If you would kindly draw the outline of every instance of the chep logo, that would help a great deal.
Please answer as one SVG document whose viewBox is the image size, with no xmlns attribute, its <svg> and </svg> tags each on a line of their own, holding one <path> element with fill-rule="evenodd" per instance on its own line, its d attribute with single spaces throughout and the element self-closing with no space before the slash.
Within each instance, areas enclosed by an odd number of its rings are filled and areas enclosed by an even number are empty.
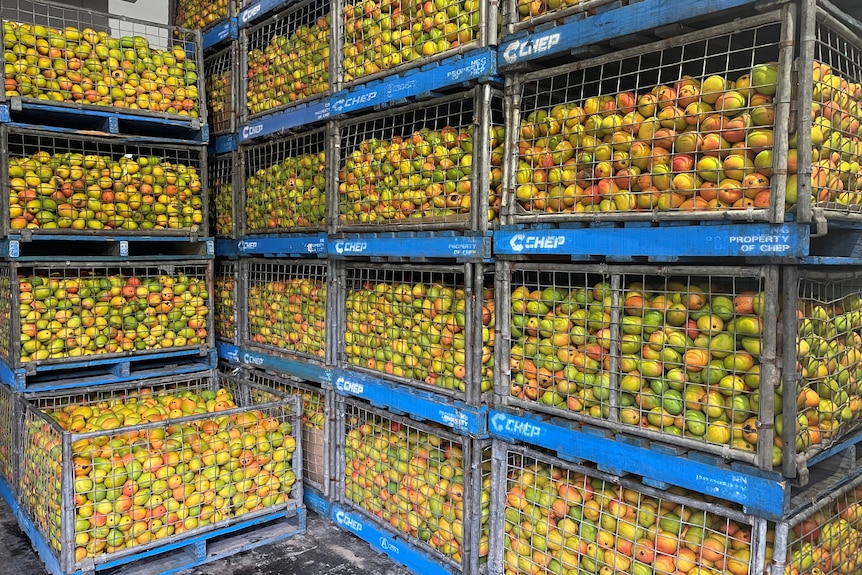
<svg viewBox="0 0 862 575">
<path fill-rule="evenodd" d="M 367 242 L 355 241 L 336 241 L 334 244 L 334 249 L 336 253 L 340 255 L 347 254 L 362 254 L 368 247 Z"/>
<path fill-rule="evenodd" d="M 354 519 L 348 515 L 343 511 L 338 510 L 335 516 L 336 523 L 345 527 L 355 532 L 360 532 L 364 529 L 362 523 Z"/>
<path fill-rule="evenodd" d="M 521 233 L 516 233 L 511 238 L 509 242 L 511 250 L 515 253 L 521 253 L 524 249 L 533 250 L 553 250 L 565 244 L 566 240 L 565 236 L 557 235 L 528 235 Z"/>
<path fill-rule="evenodd" d="M 245 24 L 260 13 L 262 8 L 262 4 L 258 3 L 242 13 L 241 19 Z"/>
<path fill-rule="evenodd" d="M 497 413 L 492 416 L 490 421 L 492 428 L 496 431 L 500 432 L 504 431 L 507 418 L 503 413 Z"/>
<path fill-rule="evenodd" d="M 262 123 L 254 124 L 247 125 L 242 128 L 241 133 L 243 139 L 248 139 L 254 137 L 262 132 L 264 127 Z"/>
<path fill-rule="evenodd" d="M 336 390 L 357 395 L 361 395 L 364 391 L 364 386 L 360 383 L 353 381 L 347 380 L 343 377 L 338 377 L 335 382 Z"/>
<path fill-rule="evenodd" d="M 519 40 L 512 41 L 505 49 L 503 53 L 503 57 L 506 62 L 510 64 L 517 62 L 520 59 L 525 58 L 533 54 L 540 54 L 549 50 L 560 42 L 560 33 L 555 33 L 548 36 L 536 38 L 523 42 Z"/>
</svg>

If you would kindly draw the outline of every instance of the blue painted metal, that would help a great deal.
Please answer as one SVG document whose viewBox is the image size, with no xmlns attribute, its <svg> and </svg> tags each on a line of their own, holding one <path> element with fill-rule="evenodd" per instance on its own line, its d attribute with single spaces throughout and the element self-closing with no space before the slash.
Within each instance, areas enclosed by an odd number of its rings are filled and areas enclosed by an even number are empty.
<svg viewBox="0 0 862 575">
<path fill-rule="evenodd" d="M 191 349 L 134 356 L 99 359 L 89 359 L 84 361 L 46 365 L 37 367 L 35 373 L 28 374 L 25 368 L 14 369 L 4 362 L 0 361 L 0 381 L 19 392 L 54 391 L 97 385 L 120 383 L 155 377 L 193 373 L 216 368 L 218 357 L 215 349 L 208 350 L 205 356 L 200 356 L 198 349 Z"/>
<path fill-rule="evenodd" d="M 686 458 L 645 447 L 639 447 L 605 436 L 590 434 L 571 427 L 571 423 L 556 420 L 548 421 L 533 415 L 520 415 L 493 409 L 489 416 L 489 429 L 492 437 L 512 442 L 517 441 L 551 449 L 559 454 L 594 462 L 601 468 L 613 469 L 642 476 L 650 480 L 664 482 L 740 504 L 749 513 L 772 520 L 781 520 L 789 500 L 789 489 L 784 479 L 777 475 L 771 478 L 701 461 L 692 457 Z"/>
<path fill-rule="evenodd" d="M 321 515 L 326 517 L 330 516 L 332 505 L 332 501 L 331 501 L 316 490 L 307 485 L 303 485 L 303 496 L 306 507 Z"/>
<path fill-rule="evenodd" d="M 218 359 L 227 361 L 234 364 L 239 364 L 239 354 L 240 352 L 239 347 L 233 344 L 221 341 L 216 341 L 215 345 Z"/>
<path fill-rule="evenodd" d="M 753 4 L 755 0 L 699 0 L 695 2 L 671 3 L 664 0 L 643 0 L 583 18 L 581 13 L 568 22 L 532 33 L 515 34 L 502 40 L 498 49 L 498 65 L 501 70 L 512 65 L 566 53 L 584 47 L 605 42 L 612 39 L 714 13 Z"/>
<path fill-rule="evenodd" d="M 237 254 L 243 256 L 268 256 L 293 257 L 312 256 L 325 257 L 327 250 L 327 236 L 323 233 L 317 234 L 281 236 L 282 235 L 262 236 L 245 236 L 235 242 Z"/>
<path fill-rule="evenodd" d="M 333 379 L 328 383 L 341 395 L 361 398 L 378 407 L 392 411 L 407 414 L 416 419 L 433 421 L 451 428 L 456 432 L 481 437 L 488 437 L 488 408 L 484 406 L 474 407 L 441 395 L 417 389 L 404 385 L 397 385 L 366 375 L 346 370 L 334 369 L 331 372 Z"/>
<path fill-rule="evenodd" d="M 806 256 L 799 259 L 799 262 L 804 265 L 829 266 L 862 266 L 862 258 L 850 257 L 837 257 L 815 256 Z"/>
<path fill-rule="evenodd" d="M 308 125 L 327 120 L 330 116 L 330 100 L 327 96 L 294 106 L 276 113 L 252 120 L 239 128 L 239 144 L 252 139 L 265 137 L 298 127 Z"/>
<path fill-rule="evenodd" d="M 7 123 L 11 122 L 11 117 L 9 107 L 7 104 L 0 104 L 0 123 Z"/>
<path fill-rule="evenodd" d="M 215 252 L 217 257 L 226 258 L 234 258 L 240 256 L 236 240 L 225 238 L 217 238 L 215 244 Z"/>
<path fill-rule="evenodd" d="M 71 127 L 55 126 L 47 126 L 36 123 L 37 118 L 28 118 L 32 122 L 5 121 L 0 118 L 0 123 L 6 123 L 15 128 L 32 129 L 75 137 L 83 135 L 92 135 L 90 129 L 79 129 Z M 165 143 L 199 146 L 203 143 L 199 140 L 194 138 L 190 139 L 182 138 L 180 133 L 177 137 L 168 138 L 166 135 L 156 135 L 124 134 L 124 140 L 131 144 L 139 144 L 148 145 Z"/>
<path fill-rule="evenodd" d="M 284 5 L 289 4 L 292 0 L 258 0 L 250 5 L 240 12 L 239 17 L 240 26 L 246 26 L 251 22 L 260 18 L 274 11 Z"/>
<path fill-rule="evenodd" d="M 162 138 L 183 139 L 205 144 L 209 139 L 209 128 L 198 118 L 175 116 L 160 116 L 149 113 L 138 113 L 123 112 L 116 108 L 70 103 L 53 102 L 32 98 L 15 97 L 0 115 L 0 121 L 29 123 L 41 127 L 48 125 L 56 125 L 79 129 L 100 131 L 112 134 L 131 134 L 138 130 L 158 131 L 158 135 Z"/>
<path fill-rule="evenodd" d="M 236 18 L 229 18 L 213 25 L 203 32 L 202 37 L 202 42 L 203 50 L 208 50 L 227 40 L 234 40 L 238 38 L 238 22 Z"/>
<path fill-rule="evenodd" d="M 352 533 L 369 544 L 375 550 L 385 554 L 392 560 L 406 567 L 416 574 L 427 575 L 455 575 L 458 571 L 447 568 L 440 564 L 412 545 L 367 519 L 363 515 L 349 511 L 337 503 L 333 503 L 331 519 L 340 527 Z"/>
<path fill-rule="evenodd" d="M 407 70 L 401 74 L 374 81 L 334 94 L 331 99 L 331 110 L 333 115 L 356 112 L 365 109 L 388 104 L 398 100 L 417 96 L 462 83 L 485 78 L 492 79 L 497 73 L 496 58 L 494 50 L 490 48 L 481 48 L 462 55 L 458 55 L 418 68 Z"/>
<path fill-rule="evenodd" d="M 258 350 L 241 347 L 239 353 L 239 359 L 241 363 L 252 366 L 270 370 L 279 373 L 318 383 L 322 385 L 329 385 L 333 380 L 333 374 L 330 368 L 313 363 L 306 359 L 284 357 Z"/>
<path fill-rule="evenodd" d="M 0 240 L 0 258 L 15 259 L 19 261 L 65 261 L 69 260 L 69 255 L 47 256 L 43 254 L 27 254 L 23 247 L 30 245 L 35 245 L 39 242 L 89 242 L 90 246 L 112 244 L 117 244 L 118 253 L 114 255 L 108 254 L 98 254 L 99 261 L 125 261 L 129 259 L 129 243 L 145 244 L 154 249 L 160 244 L 170 244 L 189 243 L 193 240 L 187 236 L 107 235 L 103 235 L 95 233 L 90 235 L 60 234 L 35 230 L 26 241 L 19 235 L 12 235 Z M 211 238 L 197 238 L 194 242 L 200 242 L 200 246 L 205 247 L 204 253 L 183 255 L 183 259 L 212 259 L 215 255 L 215 240 Z M 176 260 L 176 254 L 162 256 L 158 254 L 146 255 L 147 259 L 158 260 L 167 259 Z M 87 246 L 81 243 L 82 250 L 86 250 Z"/>
<path fill-rule="evenodd" d="M 211 155 L 219 155 L 235 151 L 238 147 L 237 134 L 222 134 L 224 135 L 217 136 L 209 149 Z"/>
<path fill-rule="evenodd" d="M 563 255 L 575 257 L 586 257 L 598 255 L 621 258 L 643 256 L 655 260 L 666 258 L 693 257 L 800 257 L 808 252 L 809 232 L 808 226 L 791 223 L 777 225 L 761 223 L 741 224 L 724 223 L 715 225 L 603 226 L 566 227 L 540 229 L 505 228 L 495 232 L 493 251 L 494 255 Z"/>
<path fill-rule="evenodd" d="M 376 234 L 349 236 L 343 239 L 330 239 L 327 251 L 328 257 L 336 259 L 351 256 L 387 257 L 408 258 L 414 257 L 451 258 L 470 260 L 480 259 L 485 260 L 491 258 L 491 236 L 466 236 L 453 233 L 404 233 Z"/>
</svg>

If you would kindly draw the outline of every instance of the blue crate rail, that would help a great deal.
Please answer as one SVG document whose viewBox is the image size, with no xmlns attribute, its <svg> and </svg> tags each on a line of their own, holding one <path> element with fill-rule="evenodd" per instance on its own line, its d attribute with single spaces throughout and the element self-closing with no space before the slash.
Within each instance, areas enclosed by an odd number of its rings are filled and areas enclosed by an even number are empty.
<svg viewBox="0 0 862 575">
<path fill-rule="evenodd" d="M 305 532 L 306 526 L 306 511 L 304 506 L 254 518 L 179 541 L 161 546 L 119 559 L 92 566 L 85 573 L 104 571 L 132 563 L 121 571 L 125 575 L 143 575 L 148 573 L 173 574 L 264 545 L 274 543 Z M 22 530 L 29 539 L 51 575 L 84 575 L 84 571 L 67 572 L 62 570 L 56 557 L 36 526 L 18 504 L 8 484 L 0 478 L 0 495 L 10 507 Z"/>
<path fill-rule="evenodd" d="M 663 0 L 640 0 L 624 6 L 615 5 L 612 9 L 605 9 L 586 18 L 583 13 L 572 16 L 561 24 L 548 23 L 539 27 L 532 33 L 523 31 L 503 38 L 498 46 L 497 65 L 501 71 L 520 64 L 533 63 L 540 60 L 563 55 L 630 35 L 725 11 L 731 11 L 747 5 L 755 4 L 754 0 L 702 0 L 686 3 L 670 3 Z"/>
<path fill-rule="evenodd" d="M 128 110 L 121 111 L 117 108 L 78 105 L 73 103 L 59 103 L 27 98 L 13 97 L 6 103 L 0 104 L 0 123 L 15 123 L 36 125 L 43 129 L 46 125 L 75 130 L 93 131 L 116 135 L 137 135 L 184 140 L 198 144 L 209 142 L 209 128 L 200 118 L 166 118 L 132 113 Z"/>
<path fill-rule="evenodd" d="M 102 261 L 124 261 L 130 257 L 146 257 L 153 260 L 174 260 L 178 258 L 197 260 L 207 260 L 215 257 L 215 240 L 211 238 L 193 238 L 173 236 L 106 236 L 67 234 L 46 234 L 42 233 L 35 235 L 25 233 L 13 235 L 0 240 L 0 258 L 22 261 L 67 261 L 70 256 L 75 256 L 85 253 Z"/>
<path fill-rule="evenodd" d="M 238 22 L 238 18 L 232 17 L 213 24 L 202 32 L 202 42 L 203 50 L 207 51 L 219 46 L 224 42 L 238 39 L 238 33 L 239 27 Z"/>
<path fill-rule="evenodd" d="M 321 233 L 317 234 L 295 235 L 246 236 L 237 240 L 229 239 L 217 239 L 215 246 L 216 256 L 221 257 L 255 256 L 272 257 L 326 257 L 328 240 L 326 234 Z"/>
<path fill-rule="evenodd" d="M 809 226 L 795 223 L 776 224 L 758 223 L 736 224 L 702 222 L 700 226 L 688 223 L 656 225 L 649 222 L 629 222 L 624 224 L 608 222 L 551 226 L 508 226 L 494 232 L 493 254 L 499 256 L 567 256 L 573 259 L 587 259 L 600 255 L 610 260 L 628 261 L 635 257 L 647 258 L 651 261 L 673 261 L 685 257 L 699 258 L 708 257 L 773 257 L 796 258 L 808 255 L 811 232 Z"/>
<path fill-rule="evenodd" d="M 274 114 L 255 119 L 242 125 L 239 130 L 239 143 L 254 139 L 267 137 L 299 127 L 327 120 L 332 116 L 354 113 L 399 102 L 404 99 L 433 95 L 435 91 L 458 86 L 474 81 L 496 79 L 497 69 L 495 51 L 490 48 L 481 48 L 462 55 L 455 56 L 379 80 L 374 81 L 322 98 L 303 103 Z"/>
<path fill-rule="evenodd" d="M 375 550 L 385 554 L 393 561 L 406 567 L 415 573 L 423 575 L 456 575 L 457 571 L 447 569 L 437 561 L 406 541 L 382 529 L 359 513 L 349 511 L 337 503 L 333 503 L 331 507 L 331 518 L 337 526 L 352 533 L 367 543 Z"/>
<path fill-rule="evenodd" d="M 303 490 L 303 498 L 306 508 L 309 509 L 322 516 L 329 517 L 331 513 L 333 502 L 323 495 L 317 490 L 307 485 L 304 485 Z"/>
<path fill-rule="evenodd" d="M 211 156 L 224 154 L 238 150 L 238 134 L 223 134 L 212 140 L 209 149 L 209 153 Z"/>
<path fill-rule="evenodd" d="M 491 257 L 491 234 L 483 235 L 464 235 L 453 232 L 401 232 L 397 233 L 352 234 L 338 239 L 330 238 L 327 247 L 327 256 L 332 259 L 341 259 L 354 256 L 413 260 L 427 258 L 444 258 L 462 260 L 477 260 L 488 261 Z"/>
<path fill-rule="evenodd" d="M 4 362 L 0 361 L 0 382 L 22 392 L 50 391 L 135 381 L 146 378 L 159 377 L 210 370 L 217 365 L 218 357 L 215 349 L 206 350 L 203 354 L 198 348 L 124 357 L 101 358 L 97 356 L 88 356 L 80 361 L 40 366 L 32 366 L 13 369 Z"/>
<path fill-rule="evenodd" d="M 488 410 L 486 406 L 474 407 L 441 395 L 393 383 L 353 371 L 323 366 L 307 361 L 218 342 L 216 346 L 220 357 L 234 364 L 255 367 L 317 383 L 344 396 L 360 398 L 369 402 L 376 407 L 389 410 L 396 414 L 408 414 L 414 419 L 431 421 L 447 426 L 459 433 L 479 437 L 486 437 L 488 430 L 487 424 Z"/>
</svg>

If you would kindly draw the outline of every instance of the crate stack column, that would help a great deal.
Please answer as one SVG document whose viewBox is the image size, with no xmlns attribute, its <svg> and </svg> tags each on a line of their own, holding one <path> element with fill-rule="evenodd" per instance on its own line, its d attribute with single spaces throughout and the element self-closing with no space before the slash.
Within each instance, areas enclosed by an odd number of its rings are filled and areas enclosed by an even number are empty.
<svg viewBox="0 0 862 575">
<path fill-rule="evenodd" d="M 736 573 L 834 571 L 857 560 L 855 549 L 835 552 L 830 534 L 836 529 L 857 529 L 859 520 L 844 511 L 858 501 L 859 416 L 855 383 L 842 373 L 856 370 L 860 339 L 853 311 L 861 294 L 854 236 L 858 232 L 855 101 L 862 72 L 856 63 L 860 25 L 828 2 L 791 2 L 761 13 L 748 2 L 723 2 L 666 12 L 654 1 L 632 3 L 600 2 L 584 6 L 507 3 L 498 55 L 506 86 L 507 136 L 502 225 L 494 234 L 499 318 L 494 407 L 488 418 L 493 444 L 491 570 L 508 574 L 610 569 L 647 574 L 697 570 Z M 688 31 L 667 38 L 669 28 Z"/>
</svg>

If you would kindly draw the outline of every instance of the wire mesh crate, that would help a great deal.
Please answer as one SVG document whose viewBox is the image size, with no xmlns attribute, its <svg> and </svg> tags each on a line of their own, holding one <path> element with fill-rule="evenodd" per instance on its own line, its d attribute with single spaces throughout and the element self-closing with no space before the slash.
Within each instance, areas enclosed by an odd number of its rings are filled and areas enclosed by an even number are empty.
<svg viewBox="0 0 862 575">
<path fill-rule="evenodd" d="M 797 219 L 810 222 L 812 202 L 831 216 L 848 216 L 859 210 L 855 111 L 860 78 L 858 35 L 821 8 L 805 10 L 809 3 L 789 3 L 771 12 L 584 61 L 512 77 L 508 94 L 511 110 L 507 148 L 507 223 L 554 222 L 576 219 L 716 219 L 784 221 L 787 212 L 797 212 Z M 801 22 L 805 42 L 793 42 L 794 28 Z M 812 112 L 791 115 L 791 108 Z"/>
<path fill-rule="evenodd" d="M 8 0 L 5 4 L 2 36 L 6 64 L 4 101 L 18 97 L 48 102 L 54 105 L 88 105 L 113 108 L 125 112 L 162 116 L 206 119 L 202 79 L 198 76 L 204 67 L 200 32 L 125 18 L 38 0 Z"/>
<path fill-rule="evenodd" d="M 17 474 L 16 472 L 17 458 L 15 454 L 15 437 L 16 429 L 15 425 L 16 407 L 15 395 L 10 386 L 0 385 L 0 474 L 10 487 L 15 484 Z"/>
<path fill-rule="evenodd" d="M 239 71 L 239 66 L 237 62 L 239 47 L 236 41 L 204 59 L 204 78 L 206 93 L 207 108 L 209 115 L 210 135 L 219 135 L 237 132 L 237 121 L 239 109 L 238 79 Z"/>
<path fill-rule="evenodd" d="M 650 487 L 633 478 L 609 475 L 586 465 L 563 461 L 541 450 L 494 441 L 493 448 L 492 521 L 490 571 L 507 575 L 542 572 L 555 573 L 585 572 L 596 573 L 624 572 L 637 574 L 699 572 L 722 572 L 743 575 L 764 573 L 767 521 L 749 516 L 725 501 L 676 488 L 661 490 Z"/>
<path fill-rule="evenodd" d="M 331 446 L 334 421 L 334 392 L 326 390 L 312 383 L 284 377 L 270 372 L 252 368 L 243 369 L 241 377 L 261 387 L 274 389 L 280 393 L 292 394 L 301 398 L 301 406 L 303 465 L 303 479 L 307 485 L 317 489 L 325 498 L 330 496 L 331 461 L 332 451 Z"/>
<path fill-rule="evenodd" d="M 125 265 L 76 262 L 52 264 L 2 263 L 1 276 L 10 280 L 11 289 L 7 292 L 11 308 L 20 310 L 0 329 L 11 345 L 0 348 L 0 358 L 13 369 L 24 368 L 36 370 L 49 364 L 78 363 L 93 357 L 126 357 L 158 352 L 211 347 L 213 342 L 211 313 L 212 271 L 211 262 L 178 262 L 171 263 L 136 262 Z"/>
<path fill-rule="evenodd" d="M 329 263 L 322 261 L 243 259 L 240 265 L 245 299 L 239 299 L 247 316 L 240 334 L 241 345 L 247 345 L 278 352 L 285 352 L 306 358 L 328 363 L 330 354 L 327 339 L 328 300 L 327 296 L 330 273 Z"/>
<path fill-rule="evenodd" d="M 245 120 L 274 112 L 308 98 L 322 97 L 330 93 L 330 45 L 332 32 L 330 28 L 330 2 L 323 0 L 309 0 L 293 4 L 261 23 L 242 31 L 241 72 L 245 79 L 242 118 Z"/>
<path fill-rule="evenodd" d="M 208 209 L 204 182 L 207 170 L 205 147 L 172 144 L 168 141 L 143 144 L 85 135 L 69 135 L 3 124 L 0 128 L 1 145 L 0 176 L 3 208 L 7 215 L 0 224 L 4 236 L 24 230 L 34 233 L 165 235 L 185 236 L 208 229 Z"/>
<path fill-rule="evenodd" d="M 416 68 L 437 60 L 477 48 L 494 44 L 499 26 L 496 11 L 496 3 L 477 0 L 463 0 L 444 2 L 428 2 L 374 1 L 354 2 L 343 0 L 338 3 L 342 21 L 338 22 L 338 77 L 340 89 L 412 68 Z"/>
<path fill-rule="evenodd" d="M 21 398 L 19 505 L 42 535 L 65 573 L 81 569 L 85 562 L 100 563 L 177 542 L 218 527 L 302 505 L 301 443 L 295 432 L 299 424 L 299 400 L 210 372 L 203 375 L 144 380 L 135 384 Z"/>
<path fill-rule="evenodd" d="M 857 471 L 849 481 L 821 497 L 810 501 L 803 509 L 774 526 L 774 545 L 770 549 L 773 553 L 770 575 L 794 575 L 808 572 L 828 574 L 858 571 L 860 558 L 857 542 L 857 533 L 860 527 L 859 509 L 862 504 L 862 475 Z"/>
<path fill-rule="evenodd" d="M 420 423 L 369 406 L 360 401 L 337 396 L 336 401 L 337 419 L 337 497 L 339 502 L 356 509 L 387 531 L 396 533 L 429 553 L 442 564 L 465 573 L 483 573 L 489 549 L 491 466 L 490 440 L 472 439 L 456 435 L 442 426 Z"/>
<path fill-rule="evenodd" d="M 209 158 L 208 186 L 208 195 L 211 205 L 210 210 L 213 234 L 218 237 L 237 238 L 241 219 L 237 213 L 239 207 L 235 191 L 237 192 L 235 178 L 239 168 L 239 153 L 235 151 L 229 153 Z"/>
<path fill-rule="evenodd" d="M 562 21 L 573 16 L 582 17 L 588 17 L 595 14 L 597 10 L 608 7 L 628 6 L 631 0 L 507 0 L 502 3 L 504 30 L 508 35 L 524 29 L 531 29 L 547 22 Z"/>
<path fill-rule="evenodd" d="M 236 16 L 240 9 L 241 0 L 208 0 L 204 1 L 192 0 L 176 0 L 173 12 L 175 25 L 189 29 L 204 29 L 215 23 L 227 18 Z"/>
<path fill-rule="evenodd" d="M 240 281 L 240 266 L 238 260 L 219 260 L 215 263 L 214 284 L 214 306 L 215 338 L 235 344 L 239 343 L 238 332 L 238 327 L 241 323 L 237 317 L 244 312 L 237 305 L 240 289 L 237 285 Z"/>
<path fill-rule="evenodd" d="M 413 229 L 463 229 L 484 232 L 498 217 L 501 195 L 504 131 L 500 92 L 484 83 L 458 95 L 444 97 L 393 110 L 388 110 L 338 123 L 340 153 L 337 184 L 332 187 L 337 197 L 338 215 L 337 229 L 345 231 L 377 231 Z"/>
<path fill-rule="evenodd" d="M 244 185 L 244 206 L 245 222 L 243 228 L 245 234 L 298 232 L 324 230 L 326 222 L 326 145 L 327 137 L 325 128 L 286 137 L 241 148 L 242 159 L 241 178 Z"/>
<path fill-rule="evenodd" d="M 347 262 L 339 272 L 339 293 L 344 299 L 338 302 L 338 324 L 343 333 L 339 335 L 338 363 L 340 367 L 370 373 L 388 380 L 456 397 L 476 406 L 491 392 L 494 372 L 495 302 L 491 276 L 478 264 L 464 264 L 454 266 L 406 265 Z"/>
<path fill-rule="evenodd" d="M 862 281 L 858 270 L 825 271 L 791 266 L 711 267 L 604 266 L 500 263 L 498 291 L 502 316 L 497 401 L 503 404 L 589 422 L 630 435 L 638 435 L 770 469 L 779 467 L 784 475 L 807 482 L 807 462 L 820 453 L 839 446 L 843 439 L 858 431 L 860 406 L 855 375 L 859 362 L 858 312 Z"/>
</svg>

